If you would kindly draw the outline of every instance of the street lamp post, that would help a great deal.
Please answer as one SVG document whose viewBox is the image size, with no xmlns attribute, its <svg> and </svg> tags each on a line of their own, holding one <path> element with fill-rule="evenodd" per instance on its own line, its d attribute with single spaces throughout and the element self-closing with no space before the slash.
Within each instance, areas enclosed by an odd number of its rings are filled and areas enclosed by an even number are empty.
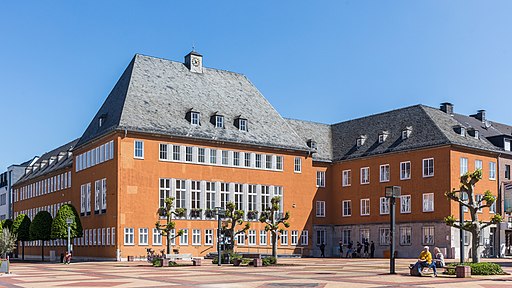
<svg viewBox="0 0 512 288">
<path fill-rule="evenodd" d="M 467 197 L 467 193 L 459 190 L 460 191 L 455 191 L 453 192 L 459 193 L 459 214 L 460 226 L 463 227 L 464 225 L 464 207 L 462 203 L 465 199 L 464 199 L 466 194 Z M 464 247 L 465 243 L 464 238 L 464 231 L 463 229 L 459 229 L 460 236 L 460 264 L 464 263 Z"/>
<path fill-rule="evenodd" d="M 215 207 L 215 209 L 218 221 L 217 243 L 218 262 L 218 266 L 221 266 L 221 249 L 222 251 L 221 244 L 221 220 L 224 215 L 225 217 L 225 210 L 222 209 L 222 207 Z"/>
<path fill-rule="evenodd" d="M 73 219 L 72 218 L 68 218 L 66 219 L 67 229 L 67 234 L 68 238 L 67 239 L 67 244 L 68 248 L 67 249 L 69 254 L 71 251 L 70 235 L 71 233 L 71 224 L 73 223 Z"/>
<path fill-rule="evenodd" d="M 401 186 L 389 186 L 385 188 L 385 197 L 390 200 L 390 234 L 390 274 L 396 274 L 395 269 L 395 199 L 401 196 Z"/>
</svg>

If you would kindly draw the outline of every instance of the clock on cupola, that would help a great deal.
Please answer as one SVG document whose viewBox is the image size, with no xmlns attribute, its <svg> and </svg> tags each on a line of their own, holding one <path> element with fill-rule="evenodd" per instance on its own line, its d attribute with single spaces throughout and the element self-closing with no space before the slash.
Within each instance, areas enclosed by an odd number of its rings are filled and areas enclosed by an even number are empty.
<svg viewBox="0 0 512 288">
<path fill-rule="evenodd" d="M 203 71 L 202 59 L 202 55 L 193 50 L 185 56 L 185 64 L 190 71 L 196 73 L 202 73 Z"/>
</svg>

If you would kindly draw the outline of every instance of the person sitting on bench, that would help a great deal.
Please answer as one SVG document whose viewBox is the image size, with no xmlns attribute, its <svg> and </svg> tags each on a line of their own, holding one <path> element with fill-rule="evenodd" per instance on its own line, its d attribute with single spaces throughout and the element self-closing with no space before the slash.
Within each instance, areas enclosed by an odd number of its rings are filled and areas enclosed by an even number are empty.
<svg viewBox="0 0 512 288">
<path fill-rule="evenodd" d="M 440 268 L 445 267 L 445 263 L 444 256 L 440 249 L 437 247 L 435 247 L 433 251 L 434 262 L 436 267 Z"/>
<path fill-rule="evenodd" d="M 432 260 L 432 255 L 429 250 L 429 246 L 425 246 L 419 256 L 418 263 L 419 263 L 418 267 L 418 271 L 420 275 L 422 275 L 422 271 L 424 267 L 432 268 L 434 273 L 434 277 L 437 277 L 437 271 L 435 263 Z"/>
</svg>

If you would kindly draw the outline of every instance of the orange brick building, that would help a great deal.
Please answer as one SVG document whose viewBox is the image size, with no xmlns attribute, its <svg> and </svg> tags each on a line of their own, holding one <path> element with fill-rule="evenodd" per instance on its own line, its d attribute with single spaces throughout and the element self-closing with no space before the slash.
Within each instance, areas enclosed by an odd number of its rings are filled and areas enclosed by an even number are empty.
<svg viewBox="0 0 512 288">
<path fill-rule="evenodd" d="M 165 241 L 154 228 L 158 219 L 157 210 L 168 196 L 175 197 L 176 207 L 187 209 L 186 216 L 176 220 L 176 227 L 185 231 L 184 235 L 175 239 L 173 248 L 199 257 L 216 250 L 217 224 L 209 211 L 230 201 L 246 212 L 246 220 L 252 224 L 248 232 L 237 239 L 237 250 L 271 253 L 270 236 L 256 218 L 249 218 L 250 211 L 257 216 L 276 194 L 282 197 L 282 210 L 291 212 L 290 227 L 280 236 L 278 253 L 319 256 L 319 245 L 325 242 L 327 256 L 339 255 L 338 242 L 375 241 L 377 258 L 385 254 L 389 239 L 389 207 L 383 198 L 385 186 L 398 185 L 402 187 L 402 197 L 397 205 L 397 232 L 399 256 L 414 257 L 423 245 L 433 245 L 444 248 L 449 258 L 457 255 L 458 231 L 447 227 L 442 220 L 445 216 L 458 213 L 458 206 L 446 199 L 444 192 L 457 187 L 460 174 L 480 164 L 486 176 L 478 185 L 477 190 L 499 192 L 497 159 L 507 153 L 485 138 L 468 131 L 467 135 L 461 132 L 462 125 L 450 112 L 419 105 L 331 125 L 282 118 L 245 76 L 236 73 L 202 67 L 202 55 L 191 51 L 182 63 L 140 55 L 135 56 L 81 137 L 49 154 L 66 151 L 67 162 L 51 169 L 40 169 L 43 176 L 38 178 L 37 169 L 30 171 L 14 186 L 14 214 L 27 213 L 32 217 L 38 209 L 54 209 L 55 204 L 71 202 L 80 213 L 85 236 L 74 240 L 74 255 L 87 258 L 125 259 L 129 256 L 145 255 L 145 248 L 165 249 Z M 26 188 L 62 172 L 70 178 L 56 192 L 27 193 Z M 496 244 L 495 227 L 485 231 L 482 241 L 489 247 Z M 30 243 L 28 253 L 39 254 L 38 243 Z M 494 208 L 482 211 L 481 218 L 487 219 Z M 52 242 L 52 251 L 63 248 Z"/>
</svg>

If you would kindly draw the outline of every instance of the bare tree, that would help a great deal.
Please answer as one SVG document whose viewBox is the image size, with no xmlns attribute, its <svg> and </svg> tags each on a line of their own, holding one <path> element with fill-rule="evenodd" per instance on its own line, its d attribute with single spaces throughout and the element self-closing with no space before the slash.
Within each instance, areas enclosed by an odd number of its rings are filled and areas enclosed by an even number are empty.
<svg viewBox="0 0 512 288">
<path fill-rule="evenodd" d="M 497 200 L 490 190 L 485 191 L 483 197 L 477 200 L 475 196 L 475 186 L 478 181 L 482 179 L 482 169 L 478 169 L 471 173 L 468 172 L 460 177 L 460 191 L 453 190 L 444 194 L 451 200 L 459 203 L 463 206 L 468 208 L 468 211 L 471 217 L 471 221 L 464 221 L 463 225 L 460 224 L 453 215 L 445 217 L 445 223 L 450 226 L 470 232 L 472 236 L 472 262 L 476 263 L 480 262 L 480 234 L 485 227 L 502 222 L 502 217 L 500 214 L 496 214 L 487 222 L 483 222 L 478 219 L 478 211 L 485 207 L 489 207 Z M 461 197 L 463 193 L 466 193 L 467 197 Z"/>
<path fill-rule="evenodd" d="M 224 235 L 225 239 L 229 240 L 225 245 L 227 250 L 233 250 L 234 246 L 234 242 L 235 236 L 246 232 L 250 227 L 250 223 L 247 222 L 242 229 L 236 230 L 236 226 L 242 225 L 244 221 L 244 214 L 245 214 L 243 210 L 236 210 L 236 205 L 232 202 L 228 202 L 226 205 L 226 212 L 225 216 L 226 220 L 222 224 L 222 232 Z"/>
<path fill-rule="evenodd" d="M 288 221 L 290 217 L 289 211 L 285 212 L 284 216 L 279 213 L 280 209 L 280 204 L 281 196 L 276 196 L 271 199 L 271 206 L 266 208 L 261 214 L 259 221 L 266 224 L 265 227 L 265 231 L 270 231 L 272 236 L 272 256 L 277 259 L 277 247 L 278 233 L 282 234 L 283 230 L 280 226 L 281 225 L 287 228 L 291 227 Z"/>
<path fill-rule="evenodd" d="M 159 219 L 155 224 L 156 229 L 160 232 L 161 235 L 166 237 L 166 243 L 167 247 L 166 250 L 166 254 L 170 254 L 171 242 L 174 239 L 182 235 L 183 235 L 183 230 L 179 230 L 174 236 L 171 236 L 171 232 L 174 231 L 176 223 L 173 220 L 173 216 L 181 217 L 185 214 L 185 210 L 182 208 L 178 208 L 173 210 L 174 204 L 174 197 L 169 197 L 164 200 L 165 206 L 159 208 L 157 214 L 161 216 L 165 217 L 166 221 L 165 223 L 161 224 Z"/>
</svg>

